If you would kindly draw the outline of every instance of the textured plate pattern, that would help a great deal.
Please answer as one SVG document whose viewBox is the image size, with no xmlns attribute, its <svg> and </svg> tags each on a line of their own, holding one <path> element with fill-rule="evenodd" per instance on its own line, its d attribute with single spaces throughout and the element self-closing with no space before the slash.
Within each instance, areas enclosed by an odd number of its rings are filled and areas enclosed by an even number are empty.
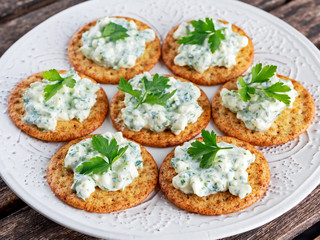
<svg viewBox="0 0 320 240">
<path fill-rule="evenodd" d="M 319 184 L 320 164 L 320 88 L 318 76 L 320 76 L 320 55 L 318 50 L 302 35 L 285 23 L 266 13 L 245 4 L 233 1 L 204 0 L 200 3 L 192 0 L 179 1 L 169 0 L 138 0 L 134 1 L 118 0 L 101 0 L 87 2 L 65 10 L 41 24 L 23 37 L 4 54 L 0 61 L 0 109 L 1 113 L 0 124 L 0 168 L 2 177 L 15 192 L 29 204 L 48 217 L 73 229 L 98 237 L 124 239 L 146 238 L 162 238 L 173 239 L 178 236 L 185 239 L 225 237 L 255 228 L 277 217 L 294 206 L 310 193 Z M 7 111 L 7 99 L 10 91 L 17 82 L 34 73 L 52 68 L 63 69 L 70 69 L 66 49 L 69 39 L 76 30 L 88 22 L 106 15 L 121 15 L 136 18 L 145 22 L 156 30 L 162 40 L 170 29 L 181 22 L 203 16 L 211 16 L 237 24 L 252 38 L 255 48 L 254 64 L 259 62 L 278 65 L 279 73 L 300 81 L 313 95 L 316 105 L 316 118 L 308 131 L 295 140 L 279 146 L 259 148 L 269 161 L 271 173 L 271 183 L 266 195 L 252 206 L 240 212 L 228 215 L 211 217 L 188 213 L 179 209 L 169 202 L 159 190 L 153 192 L 144 203 L 131 209 L 111 214 L 96 214 L 78 210 L 66 205 L 54 196 L 46 182 L 45 172 L 49 159 L 62 144 L 46 143 L 28 136 L 15 127 L 9 118 Z M 148 148 L 159 165 L 172 148 L 162 149 Z M 107 130 L 114 131 L 109 117 L 95 133 L 101 133 Z M 103 85 L 110 101 L 116 91 L 116 87 Z M 219 87 L 203 87 L 210 100 Z M 151 72 L 170 73 L 161 62 Z M 211 121 L 207 129 L 217 130 Z"/>
</svg>

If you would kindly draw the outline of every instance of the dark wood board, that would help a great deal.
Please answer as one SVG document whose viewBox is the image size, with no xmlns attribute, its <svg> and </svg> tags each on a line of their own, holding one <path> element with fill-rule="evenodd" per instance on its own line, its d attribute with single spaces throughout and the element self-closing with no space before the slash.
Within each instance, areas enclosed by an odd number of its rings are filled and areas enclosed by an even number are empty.
<svg viewBox="0 0 320 240">
<path fill-rule="evenodd" d="M 12 192 L 0 178 L 0 239 L 56 239 L 60 238 L 65 239 L 94 239 L 61 226 L 44 217 L 29 207 Z M 57 13 L 84 0 L 0 0 L 0 56 L 17 40 L 27 32 L 43 21 Z M 225 239 L 291 239 L 308 228 L 315 223 L 320 221 L 320 185 L 310 195 L 294 208 L 273 221 L 256 229 Z M 285 21 L 297 29 L 313 42 L 320 49 L 320 0 L 252 0 L 244 0 L 242 1 L 267 11 Z"/>
</svg>

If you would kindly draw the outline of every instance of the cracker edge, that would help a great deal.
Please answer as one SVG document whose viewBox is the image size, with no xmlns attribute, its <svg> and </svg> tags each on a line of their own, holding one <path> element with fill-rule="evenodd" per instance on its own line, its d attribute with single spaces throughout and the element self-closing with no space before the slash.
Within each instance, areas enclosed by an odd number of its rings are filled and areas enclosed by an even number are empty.
<svg viewBox="0 0 320 240">
<path fill-rule="evenodd" d="M 251 38 L 239 27 L 233 24 L 232 23 L 233 32 L 235 29 L 237 33 L 248 38 L 248 45 L 240 50 L 246 49 L 250 52 L 249 56 L 249 60 L 244 68 L 240 70 L 235 74 L 233 74 L 234 70 L 233 68 L 217 67 L 219 66 L 209 68 L 205 72 L 212 69 L 212 72 L 219 72 L 219 69 L 230 69 L 230 72 L 227 77 L 212 81 L 203 76 L 203 73 L 199 73 L 191 67 L 187 66 L 181 66 L 174 64 L 174 58 L 169 58 L 168 54 L 164 53 L 171 51 L 168 45 L 169 38 L 173 38 L 173 34 L 180 25 L 180 24 L 171 29 L 165 38 L 162 45 L 162 59 L 165 64 L 169 69 L 171 71 L 176 75 L 188 79 L 193 82 L 200 85 L 204 85 L 211 86 L 221 84 L 226 82 L 236 77 L 238 77 L 248 70 L 248 68 L 252 65 L 254 56 L 254 47 Z M 218 20 L 223 23 L 228 23 L 227 21 Z M 199 75 L 196 77 L 193 75 Z M 177 47 L 181 46 L 179 44 Z M 239 54 L 237 57 L 238 58 Z"/>
<path fill-rule="evenodd" d="M 191 124 L 189 123 L 187 126 L 191 127 L 196 124 L 201 116 L 205 117 L 203 124 L 201 124 L 201 128 L 197 129 L 196 131 L 192 131 L 188 136 L 180 140 L 178 136 L 186 130 L 183 130 L 179 135 L 175 135 L 169 130 L 162 132 L 157 133 L 150 131 L 152 130 L 143 129 L 139 131 L 133 131 L 125 127 L 124 123 L 120 124 L 117 122 L 121 109 L 118 112 L 114 110 L 116 102 L 123 97 L 124 97 L 124 93 L 120 91 L 117 92 L 112 99 L 110 106 L 110 115 L 113 125 L 117 131 L 121 131 L 124 136 L 137 142 L 143 145 L 154 147 L 169 147 L 178 145 L 184 142 L 188 141 L 198 135 L 201 131 L 201 130 L 206 128 L 210 121 L 211 115 L 211 106 L 207 96 L 203 90 L 198 86 L 194 82 L 193 84 L 199 89 L 201 93 L 201 97 L 203 97 L 206 103 L 204 105 L 200 105 L 204 111 L 203 112 L 195 123 Z M 145 134 L 157 136 L 159 140 L 160 139 L 166 139 L 166 141 L 161 141 L 160 143 L 156 142 L 149 142 L 144 139 Z M 177 76 L 171 75 L 165 75 L 169 77 L 173 77 L 182 81 L 191 82 L 188 80 Z M 169 142 L 167 141 L 168 137 L 167 134 L 171 134 L 168 136 L 171 137 Z"/>
<path fill-rule="evenodd" d="M 105 116 L 102 116 L 99 122 L 95 122 L 95 125 L 88 124 L 88 126 L 80 129 L 80 133 L 74 134 L 64 134 L 61 136 L 54 131 L 50 132 L 46 132 L 39 130 L 37 126 L 24 123 L 22 119 L 24 115 L 20 118 L 16 117 L 16 112 L 14 108 L 15 104 L 22 98 L 25 92 L 32 82 L 42 81 L 42 72 L 31 75 L 17 84 L 10 93 L 8 100 L 8 112 L 11 119 L 14 124 L 28 135 L 41 140 L 53 142 L 69 141 L 86 135 L 94 131 L 100 127 L 103 123 L 106 117 L 107 117 L 109 105 L 107 96 L 105 92 L 101 86 L 100 89 L 97 93 L 101 94 L 101 99 L 105 106 L 105 112 L 101 112 Z M 69 121 L 58 121 L 58 123 L 62 124 L 66 123 L 68 125 L 74 121 L 78 123 L 79 121 L 73 119 Z M 93 79 L 81 73 L 77 74 L 82 78 L 87 78 L 96 83 Z M 68 72 L 65 70 L 58 70 L 58 72 L 62 74 Z M 16 95 L 21 95 L 21 98 L 17 98 Z M 92 112 L 90 111 L 88 118 Z M 25 84 L 30 81 L 30 83 Z M 94 105 L 92 108 L 96 106 Z"/>
<path fill-rule="evenodd" d="M 83 26 L 73 34 L 68 44 L 68 49 L 67 49 L 69 61 L 77 71 L 81 72 L 91 77 L 100 83 L 109 84 L 118 84 L 122 76 L 128 80 L 138 74 L 149 71 L 157 64 L 161 56 L 161 44 L 159 38 L 155 31 L 155 40 L 150 42 L 146 43 L 146 47 L 145 52 L 141 57 L 137 59 L 136 63 L 143 58 L 149 45 L 152 43 L 157 44 L 159 48 L 159 51 L 157 51 L 157 54 L 154 59 L 148 59 L 149 63 L 148 66 L 141 71 L 136 69 L 140 66 L 135 65 L 133 68 L 129 68 L 126 70 L 124 70 L 125 74 L 126 75 L 120 74 L 118 70 L 115 70 L 111 68 L 106 68 L 97 64 L 90 59 L 86 58 L 79 63 L 75 62 L 73 58 L 75 58 L 78 47 L 75 46 L 78 41 L 82 43 L 81 36 L 79 39 L 79 35 L 81 35 L 90 28 L 94 26 L 99 19 L 90 22 Z M 90 66 L 95 68 L 98 72 L 107 73 L 111 72 L 111 75 L 119 75 L 119 76 L 112 78 L 98 77 L 94 74 L 89 73 L 87 69 L 83 70 L 80 66 L 84 65 L 86 61 L 89 61 Z M 133 18 L 128 17 L 116 16 L 109 16 L 115 18 L 122 18 L 128 21 L 133 21 L 137 24 L 138 23 L 143 26 L 143 30 L 148 28 L 154 30 L 150 26 L 145 23 Z M 125 68 L 119 68 L 121 69 L 127 69 Z"/>
<path fill-rule="evenodd" d="M 310 112 L 308 112 L 307 124 L 302 128 L 294 134 L 288 134 L 280 137 L 277 134 L 277 139 L 270 139 L 270 136 L 266 136 L 263 140 L 260 136 L 258 140 L 252 133 L 248 133 L 252 131 L 245 128 L 244 124 L 240 119 L 241 123 L 241 129 L 247 132 L 246 134 L 252 137 L 254 139 L 242 139 L 244 135 L 240 134 L 232 134 L 220 124 L 217 121 L 218 117 L 214 117 L 214 112 L 215 107 L 214 102 L 217 101 L 221 103 L 220 93 L 223 88 L 228 84 L 228 82 L 223 85 L 218 91 L 215 95 L 212 100 L 212 112 L 211 110 L 213 120 L 218 129 L 225 134 L 231 137 L 239 138 L 241 140 L 249 142 L 251 144 L 258 146 L 270 146 L 283 144 L 293 140 L 305 132 L 312 123 L 315 117 L 315 106 L 314 101 L 310 93 L 298 81 L 294 80 L 282 75 L 277 74 L 278 77 L 285 80 L 289 80 L 293 82 L 293 84 L 297 84 L 302 90 L 302 92 L 308 96 L 307 103 L 309 103 Z M 237 120 L 240 120 L 235 116 L 236 114 L 227 109 L 228 111 L 232 113 Z M 237 79 L 234 79 L 230 81 L 237 81 Z M 277 119 L 274 121 L 277 122 Z M 255 132 L 257 131 L 251 130 Z M 264 131 L 267 132 L 268 130 Z M 222 104 L 221 105 L 223 108 Z"/>
<path fill-rule="evenodd" d="M 238 139 L 231 137 L 221 136 L 217 136 L 217 142 L 224 141 L 246 149 L 255 155 L 256 159 L 259 157 L 262 166 L 266 171 L 262 180 L 264 179 L 264 182 L 260 182 L 260 191 L 255 195 L 252 191 L 249 195 L 242 199 L 229 193 L 229 191 L 221 192 L 204 197 L 200 197 L 194 194 L 186 194 L 179 190 L 175 188 L 172 184 L 172 179 L 167 179 L 163 174 L 168 172 L 173 173 L 175 177 L 177 174 L 174 169 L 171 165 L 171 160 L 174 155 L 175 148 L 168 154 L 162 163 L 159 170 L 159 184 L 162 191 L 165 195 L 173 204 L 182 209 L 191 212 L 206 215 L 218 215 L 227 214 L 239 211 L 244 209 L 250 206 L 259 200 L 265 193 L 269 185 L 270 181 L 270 169 L 267 161 L 261 152 L 257 150 L 254 146 L 248 143 Z M 196 206 L 197 202 L 205 200 L 207 202 L 210 198 L 214 205 L 218 205 L 215 200 L 221 196 L 225 197 L 228 201 L 231 197 L 231 201 L 238 201 L 239 203 L 236 208 L 230 208 L 232 209 L 224 208 L 218 209 L 214 207 L 211 210 L 206 207 L 200 207 Z M 251 164 L 247 170 L 253 165 L 256 161 Z M 203 138 L 197 138 L 197 140 L 201 140 Z M 261 172 L 258 176 L 262 177 Z M 178 194 L 178 198 L 174 197 Z M 249 182 L 250 180 L 249 175 L 248 180 Z"/>
<path fill-rule="evenodd" d="M 109 213 L 131 208 L 138 205 L 142 202 L 148 197 L 158 184 L 158 167 L 152 156 L 143 146 L 139 144 L 141 150 L 141 154 L 143 157 L 143 161 L 149 161 L 154 171 L 155 177 L 152 183 L 147 190 L 144 195 L 137 195 L 138 199 L 133 202 L 129 202 L 125 205 L 119 207 L 115 206 L 111 206 L 111 210 L 107 207 L 106 209 L 102 208 L 97 209 L 89 207 L 93 201 L 94 203 L 94 199 L 92 196 L 93 193 L 84 201 L 78 197 L 72 189 L 72 196 L 64 192 L 61 194 L 57 188 L 56 188 L 59 183 L 54 182 L 53 177 L 53 173 L 60 169 L 53 169 L 63 161 L 62 165 L 63 165 L 67 153 L 70 147 L 75 144 L 85 139 L 90 138 L 95 135 L 89 135 L 71 141 L 62 146 L 53 156 L 50 160 L 49 164 L 46 170 L 46 178 L 50 188 L 57 197 L 64 202 L 72 207 L 91 212 L 100 213 Z M 110 193 L 107 191 L 102 190 L 97 186 L 95 192 L 99 191 L 99 195 L 104 192 Z M 141 176 L 140 172 L 144 169 L 139 170 L 139 176 L 133 180 L 131 184 L 135 182 L 137 183 L 137 179 Z M 72 178 L 73 183 L 73 179 L 74 173 L 66 170 L 68 175 Z M 122 192 L 120 190 L 113 192 L 117 195 L 122 195 Z M 134 141 L 125 138 L 126 140 L 134 142 Z M 62 153 L 62 159 L 59 158 Z"/>
</svg>

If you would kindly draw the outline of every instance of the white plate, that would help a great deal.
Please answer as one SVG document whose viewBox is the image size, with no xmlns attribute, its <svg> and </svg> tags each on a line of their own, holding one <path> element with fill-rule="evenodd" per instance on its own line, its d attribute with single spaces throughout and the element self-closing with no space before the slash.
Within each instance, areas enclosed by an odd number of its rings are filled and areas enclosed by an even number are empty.
<svg viewBox="0 0 320 240">
<path fill-rule="evenodd" d="M 54 221 L 77 231 L 97 237 L 123 239 L 149 238 L 157 239 L 164 238 L 169 239 L 220 238 L 250 230 L 271 221 L 299 203 L 305 197 L 319 184 L 320 164 L 320 131 L 319 98 L 320 55 L 318 50 L 303 36 L 287 24 L 267 13 L 243 3 L 234 1 L 194 1 L 190 0 L 180 1 L 139 0 L 133 1 L 119 0 L 85 2 L 68 9 L 52 17 L 29 32 L 12 46 L 0 59 L 0 109 L 2 113 L 0 121 L 0 164 L 1 176 L 16 194 L 32 207 Z M 205 216 L 189 213 L 178 208 L 169 202 L 158 189 L 145 202 L 131 209 L 109 214 L 100 214 L 90 213 L 73 208 L 64 203 L 54 196 L 46 181 L 46 168 L 50 158 L 62 144 L 44 142 L 28 136 L 14 126 L 7 113 L 7 100 L 9 93 L 17 83 L 31 74 L 52 68 L 63 69 L 70 69 L 66 50 L 69 39 L 78 28 L 90 21 L 106 15 L 116 15 L 133 17 L 143 21 L 153 27 L 162 40 L 171 28 L 183 21 L 205 16 L 227 20 L 242 27 L 252 39 L 255 47 L 255 63 L 259 62 L 278 65 L 278 72 L 301 82 L 312 94 L 316 103 L 316 118 L 312 126 L 298 138 L 281 146 L 259 148 L 268 160 L 271 171 L 271 183 L 266 195 L 252 206 L 239 212 L 222 216 Z M 172 148 L 160 149 L 148 148 L 159 165 Z M 95 132 L 115 131 L 108 116 L 107 121 Z M 116 86 L 103 85 L 110 101 L 116 91 Z M 151 72 L 170 73 L 161 61 Z M 203 87 L 210 100 L 219 87 Z M 219 132 L 211 120 L 207 129 Z"/>
</svg>

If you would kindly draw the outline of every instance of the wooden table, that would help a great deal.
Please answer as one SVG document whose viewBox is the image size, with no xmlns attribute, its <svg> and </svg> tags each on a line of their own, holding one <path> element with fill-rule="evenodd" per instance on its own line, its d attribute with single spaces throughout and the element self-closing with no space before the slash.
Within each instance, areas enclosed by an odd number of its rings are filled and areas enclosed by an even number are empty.
<svg viewBox="0 0 320 240">
<path fill-rule="evenodd" d="M 95 239 L 90 237 L 63 227 L 47 219 L 28 206 L 13 193 L 0 178 L 0 239 L 56 239 L 60 238 L 67 239 Z M 0 56 L 17 40 L 23 35 L 37 25 L 51 16 L 71 6 L 84 1 L 83 0 L 0 0 Z M 234 236 L 226 239 L 291 239 L 299 234 L 303 232 L 311 226 L 320 221 L 320 184 L 313 192 L 298 205 L 294 208 L 273 221 L 265 225 L 245 233 Z M 308 38 L 320 49 L 320 0 L 244 0 L 243 1 L 260 8 L 282 19 L 300 31 Z"/>
</svg>

